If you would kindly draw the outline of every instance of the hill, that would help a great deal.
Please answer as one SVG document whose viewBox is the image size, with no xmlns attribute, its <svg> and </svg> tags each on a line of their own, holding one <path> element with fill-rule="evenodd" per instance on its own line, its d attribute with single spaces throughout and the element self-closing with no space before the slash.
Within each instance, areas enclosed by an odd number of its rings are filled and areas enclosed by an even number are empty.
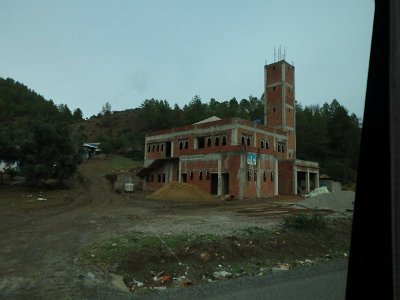
<svg viewBox="0 0 400 300">
<path fill-rule="evenodd" d="M 75 144 L 69 132 L 69 124 L 73 121 L 73 116 L 67 105 L 56 106 L 51 100 L 47 100 L 26 86 L 10 78 L 4 79 L 0 77 L 0 160 L 7 162 L 17 162 L 21 173 L 29 184 L 36 185 L 51 177 L 55 178 L 61 181 L 70 177 L 75 171 L 80 161 L 80 146 Z"/>
<path fill-rule="evenodd" d="M 106 153 L 110 153 L 119 154 L 141 160 L 143 159 L 143 146 L 145 134 L 142 130 L 138 116 L 140 112 L 140 109 L 130 109 L 123 111 L 115 111 L 111 113 L 97 115 L 85 120 L 72 124 L 71 127 L 74 133 L 79 136 L 82 142 L 101 142 L 101 149 Z"/>
</svg>

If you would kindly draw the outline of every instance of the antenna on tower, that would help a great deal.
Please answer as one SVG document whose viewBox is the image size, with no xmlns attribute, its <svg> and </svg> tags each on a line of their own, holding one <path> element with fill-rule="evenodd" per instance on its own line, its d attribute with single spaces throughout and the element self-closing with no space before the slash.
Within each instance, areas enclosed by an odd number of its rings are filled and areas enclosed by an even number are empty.
<svg viewBox="0 0 400 300">
<path fill-rule="evenodd" d="M 281 60 L 281 56 L 282 52 L 281 49 L 282 51 L 281 46 L 282 45 L 279 45 L 279 49 L 278 60 L 280 61 Z"/>
<path fill-rule="evenodd" d="M 284 47 L 283 59 L 285 60 L 286 52 L 286 47 Z"/>
<path fill-rule="evenodd" d="M 276 47 L 274 47 L 274 62 L 276 62 Z"/>
</svg>

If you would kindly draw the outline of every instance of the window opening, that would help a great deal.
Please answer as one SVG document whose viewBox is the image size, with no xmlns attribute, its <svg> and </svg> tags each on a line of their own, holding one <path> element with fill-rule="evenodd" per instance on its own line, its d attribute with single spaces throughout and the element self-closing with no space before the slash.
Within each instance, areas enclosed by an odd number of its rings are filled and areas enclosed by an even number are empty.
<svg viewBox="0 0 400 300">
<path fill-rule="evenodd" d="M 211 138 L 208 138 L 207 142 L 207 146 L 210 147 L 212 145 L 212 141 Z"/>
<path fill-rule="evenodd" d="M 250 146 L 251 142 L 250 138 L 248 136 L 247 141 L 247 145 Z"/>
<path fill-rule="evenodd" d="M 202 180 L 203 180 L 203 174 L 201 170 L 199 173 L 199 179 Z"/>
<path fill-rule="evenodd" d="M 219 137 L 216 137 L 215 140 L 215 146 L 219 146 Z"/>
<path fill-rule="evenodd" d="M 198 138 L 197 139 L 197 143 L 198 149 L 204 148 L 205 146 L 205 137 L 200 137 Z"/>
<path fill-rule="evenodd" d="M 226 145 L 227 143 L 226 136 L 223 136 L 222 139 L 222 145 Z"/>
<path fill-rule="evenodd" d="M 185 149 L 188 149 L 188 141 L 185 141 Z"/>
</svg>

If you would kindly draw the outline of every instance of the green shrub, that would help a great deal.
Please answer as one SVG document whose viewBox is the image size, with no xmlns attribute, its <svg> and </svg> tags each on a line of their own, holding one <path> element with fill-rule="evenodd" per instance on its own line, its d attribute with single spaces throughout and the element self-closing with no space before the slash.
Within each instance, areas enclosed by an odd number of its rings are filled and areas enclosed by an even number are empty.
<svg viewBox="0 0 400 300">
<path fill-rule="evenodd" d="M 324 217 L 316 210 L 313 211 L 312 215 L 302 214 L 298 214 L 291 216 L 285 217 L 284 222 L 284 226 L 288 228 L 292 228 L 300 230 L 307 229 L 312 229 L 312 230 L 320 228 L 324 228 L 326 225 L 326 221 Z"/>
</svg>

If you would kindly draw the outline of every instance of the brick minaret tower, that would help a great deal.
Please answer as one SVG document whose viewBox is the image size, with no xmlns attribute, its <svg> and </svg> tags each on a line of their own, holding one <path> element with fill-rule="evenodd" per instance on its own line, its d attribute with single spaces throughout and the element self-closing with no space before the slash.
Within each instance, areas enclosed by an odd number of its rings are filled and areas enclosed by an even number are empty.
<svg viewBox="0 0 400 300">
<path fill-rule="evenodd" d="M 264 98 L 265 103 L 264 120 L 264 125 L 271 126 L 276 129 L 283 129 L 287 134 L 287 159 L 296 159 L 296 133 L 295 110 L 295 102 L 294 98 L 295 92 L 295 73 L 294 66 L 291 65 L 284 60 L 280 60 L 280 61 L 270 64 L 264 66 L 264 83 L 265 87 Z"/>
</svg>

